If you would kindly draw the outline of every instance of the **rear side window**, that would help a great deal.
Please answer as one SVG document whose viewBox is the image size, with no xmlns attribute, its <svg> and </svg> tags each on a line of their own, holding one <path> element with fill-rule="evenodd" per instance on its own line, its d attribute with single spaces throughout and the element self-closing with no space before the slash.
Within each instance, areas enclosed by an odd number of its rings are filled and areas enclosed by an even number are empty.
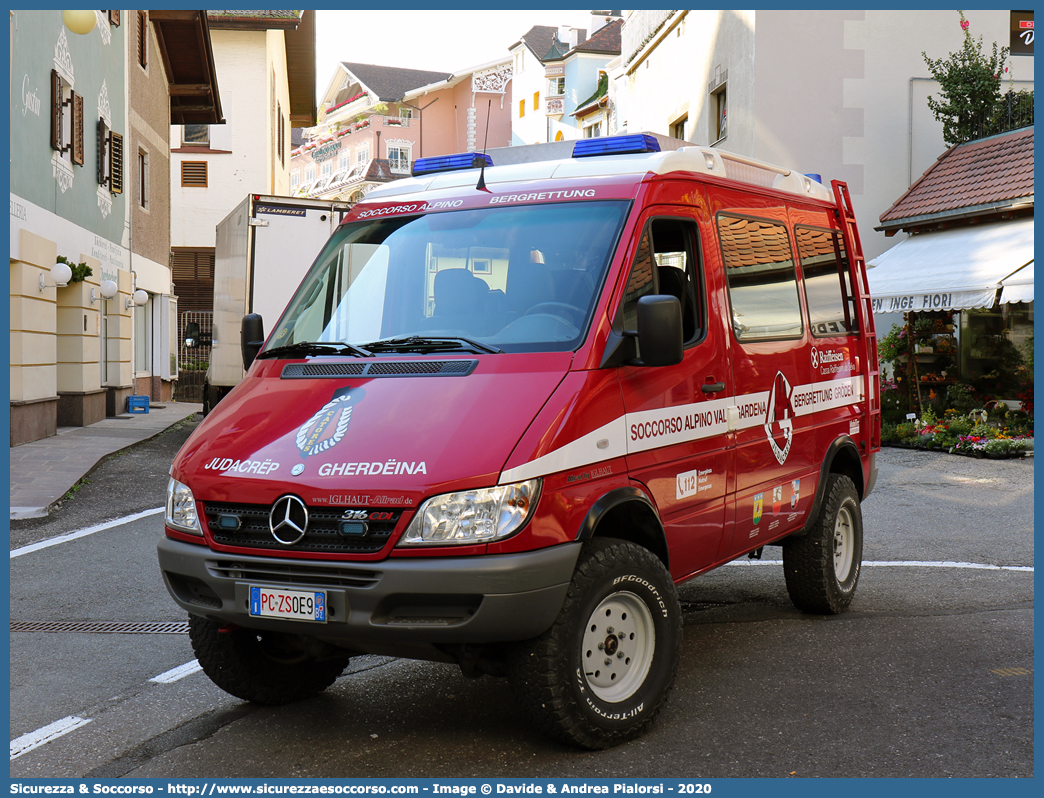
<svg viewBox="0 0 1044 798">
<path fill-rule="evenodd" d="M 798 226 L 794 229 L 803 276 L 811 329 L 815 337 L 827 337 L 850 334 L 859 331 L 851 287 L 849 266 L 842 238 L 837 231 Z"/>
<path fill-rule="evenodd" d="M 802 320 L 794 261 L 786 227 L 782 223 L 721 214 L 718 218 L 718 229 L 727 279 L 734 334 L 739 341 L 750 341 L 796 338 L 802 335 Z"/>
</svg>

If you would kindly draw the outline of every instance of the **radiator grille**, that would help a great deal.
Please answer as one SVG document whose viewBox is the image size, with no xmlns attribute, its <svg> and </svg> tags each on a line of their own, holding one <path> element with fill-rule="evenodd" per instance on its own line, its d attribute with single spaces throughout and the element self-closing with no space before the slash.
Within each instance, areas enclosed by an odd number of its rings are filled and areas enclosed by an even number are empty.
<svg viewBox="0 0 1044 798">
<path fill-rule="evenodd" d="M 308 507 L 308 522 L 304 538 L 289 547 L 279 542 L 273 537 L 269 524 L 271 506 L 265 505 L 218 503 L 205 503 L 205 517 L 213 541 L 222 545 L 287 552 L 308 552 L 358 554 L 379 552 L 390 537 L 401 515 L 401 510 L 324 507 Z M 353 512 L 376 513 L 386 517 L 380 520 L 348 521 L 342 516 L 348 509 Z M 222 517 L 238 518 L 239 526 L 235 530 L 222 529 L 217 521 Z M 349 524 L 350 534 L 342 534 L 342 524 Z"/>
</svg>

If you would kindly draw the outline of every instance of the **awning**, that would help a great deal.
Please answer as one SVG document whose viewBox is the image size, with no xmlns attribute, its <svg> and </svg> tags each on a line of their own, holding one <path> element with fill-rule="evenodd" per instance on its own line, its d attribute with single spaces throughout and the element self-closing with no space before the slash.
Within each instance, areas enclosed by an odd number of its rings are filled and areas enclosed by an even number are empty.
<svg viewBox="0 0 1044 798">
<path fill-rule="evenodd" d="M 1033 218 L 923 233 L 911 236 L 869 262 L 868 280 L 875 313 L 939 310 L 956 310 L 994 306 L 1004 278 L 1023 275 L 1028 264 L 1030 282 L 1012 282 L 1010 296 L 1024 296 L 1028 286 L 1029 299 L 1001 299 L 1001 301 L 1032 301 Z"/>
<path fill-rule="evenodd" d="M 1003 280 L 1000 302 L 1002 304 L 1009 304 L 1034 301 L 1034 264 L 1031 262 Z"/>
</svg>

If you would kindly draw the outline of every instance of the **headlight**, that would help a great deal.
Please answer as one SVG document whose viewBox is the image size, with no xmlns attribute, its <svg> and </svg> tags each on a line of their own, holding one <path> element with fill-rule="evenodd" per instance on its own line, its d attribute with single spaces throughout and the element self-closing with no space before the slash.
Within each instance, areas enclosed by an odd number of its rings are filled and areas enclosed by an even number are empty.
<svg viewBox="0 0 1044 798">
<path fill-rule="evenodd" d="M 430 498 L 420 507 L 400 541 L 398 546 L 448 545 L 486 543 L 506 538 L 521 528 L 528 518 L 539 497 L 541 479 L 535 479 L 515 484 L 446 494 Z"/>
<path fill-rule="evenodd" d="M 189 487 L 172 478 L 168 483 L 165 519 L 166 525 L 179 531 L 202 536 L 202 533 L 196 511 L 194 497 Z"/>
</svg>

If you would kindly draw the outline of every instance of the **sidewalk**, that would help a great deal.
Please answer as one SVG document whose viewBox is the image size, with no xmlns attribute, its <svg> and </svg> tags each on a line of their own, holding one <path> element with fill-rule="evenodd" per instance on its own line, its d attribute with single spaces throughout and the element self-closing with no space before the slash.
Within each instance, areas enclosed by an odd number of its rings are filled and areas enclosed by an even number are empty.
<svg viewBox="0 0 1044 798">
<path fill-rule="evenodd" d="M 100 421 L 87 427 L 59 427 L 55 436 L 10 448 L 10 516 L 12 520 L 46 516 L 50 508 L 107 455 L 153 437 L 202 409 L 202 404 L 166 402 L 151 406 L 148 414 L 123 414 Z"/>
</svg>

